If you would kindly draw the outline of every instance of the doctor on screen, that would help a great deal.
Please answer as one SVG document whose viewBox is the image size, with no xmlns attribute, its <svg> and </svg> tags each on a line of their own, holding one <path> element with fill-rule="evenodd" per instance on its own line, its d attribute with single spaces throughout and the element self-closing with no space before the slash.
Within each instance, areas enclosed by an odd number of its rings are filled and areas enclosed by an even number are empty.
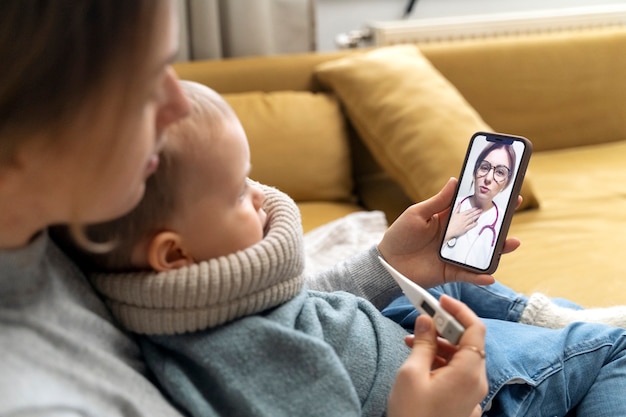
<svg viewBox="0 0 626 417">
<path fill-rule="evenodd" d="M 473 193 L 457 200 L 452 212 L 441 252 L 444 257 L 482 269 L 487 268 L 497 239 L 497 235 L 504 213 L 504 207 L 499 207 L 493 199 L 508 186 L 512 179 L 515 170 L 516 154 L 512 145 L 500 143 L 488 143 L 478 156 L 473 168 Z"/>
</svg>

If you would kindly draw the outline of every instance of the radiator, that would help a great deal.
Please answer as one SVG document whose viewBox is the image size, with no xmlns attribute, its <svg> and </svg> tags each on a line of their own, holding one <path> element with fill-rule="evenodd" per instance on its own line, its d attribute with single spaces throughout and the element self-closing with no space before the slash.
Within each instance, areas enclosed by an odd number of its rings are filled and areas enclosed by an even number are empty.
<svg viewBox="0 0 626 417">
<path fill-rule="evenodd" d="M 403 43 L 423 43 L 506 36 L 562 31 L 593 29 L 604 27 L 626 26 L 626 4 L 610 5 L 510 13 L 500 13 L 439 18 L 432 18 L 369 22 L 364 28 L 337 36 L 336 41 L 340 49 L 360 46 L 385 46 Z"/>
</svg>

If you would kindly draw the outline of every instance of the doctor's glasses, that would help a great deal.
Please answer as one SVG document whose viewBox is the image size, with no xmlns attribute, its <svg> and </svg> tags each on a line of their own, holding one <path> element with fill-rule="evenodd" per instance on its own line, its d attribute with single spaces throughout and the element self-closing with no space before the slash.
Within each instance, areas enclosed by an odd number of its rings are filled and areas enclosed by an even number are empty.
<svg viewBox="0 0 626 417">
<path fill-rule="evenodd" d="M 492 166 L 488 161 L 483 160 L 480 164 L 476 172 L 476 177 L 484 177 L 493 169 L 494 172 L 493 175 L 494 180 L 498 183 L 502 183 L 508 179 L 511 174 L 511 170 L 507 167 L 503 165 Z"/>
</svg>

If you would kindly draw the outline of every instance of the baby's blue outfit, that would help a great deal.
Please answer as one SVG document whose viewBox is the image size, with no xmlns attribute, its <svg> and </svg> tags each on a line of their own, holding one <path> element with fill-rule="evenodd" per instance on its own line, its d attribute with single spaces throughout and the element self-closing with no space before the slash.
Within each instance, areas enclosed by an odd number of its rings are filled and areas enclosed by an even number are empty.
<svg viewBox="0 0 626 417">
<path fill-rule="evenodd" d="M 528 301 L 526 297 L 499 283 L 488 286 L 480 286 L 464 283 L 450 283 L 428 290 L 435 298 L 447 294 L 466 303 L 485 323 L 487 330 L 485 350 L 490 393 L 481 405 L 485 408 L 484 416 L 588 416 L 593 417 L 626 416 L 626 330 L 599 324 L 575 323 L 565 328 L 554 330 L 517 323 Z M 396 299 L 383 310 L 383 314 L 411 331 L 418 313 L 407 298 L 403 296 Z"/>
<path fill-rule="evenodd" d="M 299 295 L 278 307 L 261 314 L 252 315 L 212 329 L 176 335 L 141 336 L 140 340 L 146 360 L 160 385 L 185 412 L 192 416 L 260 416 L 273 417 L 306 416 L 376 417 L 384 415 L 388 396 L 397 371 L 410 353 L 403 341 L 407 331 L 383 316 L 372 304 L 351 294 L 342 292 L 327 293 L 303 290 Z"/>
</svg>

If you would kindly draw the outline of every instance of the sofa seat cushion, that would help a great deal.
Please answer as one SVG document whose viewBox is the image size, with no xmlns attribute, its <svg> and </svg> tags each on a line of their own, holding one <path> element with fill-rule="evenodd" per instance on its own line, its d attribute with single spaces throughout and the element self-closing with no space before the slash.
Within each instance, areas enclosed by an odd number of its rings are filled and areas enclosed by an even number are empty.
<svg viewBox="0 0 626 417">
<path fill-rule="evenodd" d="M 321 83 L 337 94 L 346 109 L 349 119 L 377 161 L 403 188 L 414 201 L 422 201 L 437 193 L 450 177 L 459 175 L 469 140 L 475 132 L 492 130 L 449 81 L 439 73 L 414 45 L 399 45 L 352 55 L 317 66 L 316 75 Z M 537 207 L 538 202 L 532 190 L 531 181 L 528 176 L 521 191 L 524 201 L 522 208 Z"/>
<path fill-rule="evenodd" d="M 542 204 L 540 209 L 516 213 L 509 234 L 522 239 L 522 246 L 512 254 L 503 256 L 495 277 L 521 292 L 543 291 L 548 294 L 572 299 L 588 306 L 604 306 L 612 304 L 626 304 L 626 184 L 626 140 L 613 143 L 534 153 L 529 169 L 533 174 L 535 190 Z"/>
<path fill-rule="evenodd" d="M 247 135 L 250 144 L 252 169 L 251 177 L 259 182 L 277 187 L 297 201 L 326 201 L 349 202 L 354 200 L 353 192 L 352 167 L 349 142 L 345 119 L 338 101 L 333 95 L 320 93 L 286 91 L 268 93 L 258 92 L 227 94 L 223 95 L 238 116 Z"/>
</svg>

